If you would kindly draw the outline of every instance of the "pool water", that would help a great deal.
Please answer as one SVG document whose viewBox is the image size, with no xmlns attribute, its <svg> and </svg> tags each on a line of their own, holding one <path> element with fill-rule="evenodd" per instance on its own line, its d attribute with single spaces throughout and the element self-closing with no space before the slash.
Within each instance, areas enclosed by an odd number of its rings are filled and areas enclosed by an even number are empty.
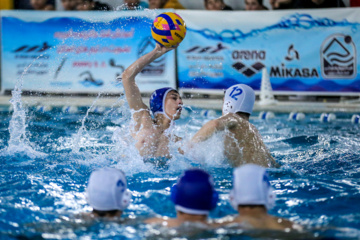
<svg viewBox="0 0 360 240">
<path fill-rule="evenodd" d="M 150 163 L 144 163 L 134 147 L 129 131 L 130 112 L 126 104 L 120 107 L 108 107 L 104 113 L 91 113 L 92 108 L 81 108 L 75 113 L 64 113 L 61 108 L 54 108 L 48 112 L 37 111 L 35 107 L 21 107 L 21 97 L 15 100 L 15 111 L 9 112 L 7 107 L 0 108 L 0 239 L 169 239 L 173 238 L 192 239 L 275 239 L 284 238 L 321 239 L 325 238 L 352 239 L 360 239 L 360 140 L 359 125 L 350 123 L 351 114 L 337 114 L 337 119 L 329 123 L 319 123 L 320 114 L 307 114 L 305 120 L 300 122 L 288 120 L 288 114 L 276 113 L 276 118 L 265 121 L 255 118 L 259 113 L 254 113 L 251 121 L 259 130 L 266 144 L 281 167 L 277 169 L 269 169 L 272 184 L 277 194 L 276 206 L 269 213 L 293 220 L 309 229 L 306 237 L 289 233 L 282 233 L 258 231 L 244 231 L 236 228 L 204 229 L 200 226 L 184 226 L 179 229 L 164 230 L 144 224 L 142 220 L 159 214 L 175 218 L 174 207 L 170 200 L 170 188 L 180 174 L 186 169 L 192 167 L 201 167 L 213 175 L 216 188 L 220 194 L 220 200 L 215 210 L 210 213 L 210 218 L 220 218 L 226 215 L 235 213 L 228 201 L 228 194 L 232 184 L 232 169 L 221 154 L 222 146 L 217 143 L 219 136 L 212 138 L 198 147 L 201 157 L 196 160 L 176 153 L 177 145 L 171 146 L 173 157 L 166 166 L 156 166 Z M 78 218 L 79 214 L 92 211 L 86 202 L 85 192 L 88 179 L 92 170 L 107 166 L 119 168 L 125 171 L 128 179 L 128 187 L 133 193 L 133 202 L 124 213 L 125 222 L 89 221 Z M 176 135 L 188 139 L 206 122 L 212 118 L 200 115 L 202 109 L 187 107 L 187 113 L 177 123 L 173 130 Z"/>
</svg>

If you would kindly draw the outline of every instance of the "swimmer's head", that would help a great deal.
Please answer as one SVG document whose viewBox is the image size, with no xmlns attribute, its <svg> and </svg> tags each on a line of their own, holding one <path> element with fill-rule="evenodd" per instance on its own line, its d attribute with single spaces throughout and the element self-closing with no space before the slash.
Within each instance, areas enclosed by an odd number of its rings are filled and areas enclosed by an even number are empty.
<svg viewBox="0 0 360 240">
<path fill-rule="evenodd" d="M 162 114 L 167 118 L 171 120 L 175 120 L 179 118 L 181 113 L 182 105 L 182 101 L 180 96 L 178 92 L 174 89 L 169 87 L 165 87 L 165 88 L 158 89 L 153 92 L 150 98 L 150 109 L 153 115 L 155 116 L 158 114 Z"/>
<path fill-rule="evenodd" d="M 171 200 L 174 202 L 176 210 L 185 213 L 195 215 L 208 215 L 210 211 L 215 208 L 218 200 L 218 193 L 215 191 L 212 177 L 206 172 L 202 170 L 198 169 L 191 169 L 185 171 L 182 175 L 178 181 L 171 189 Z"/>
<path fill-rule="evenodd" d="M 123 210 L 127 208 L 130 203 L 131 199 L 131 192 L 127 188 L 127 182 L 124 173 L 120 170 L 113 168 L 102 168 L 93 172 L 90 176 L 87 189 L 87 200 L 89 204 L 94 210 L 101 211 L 106 211 Z"/>
<path fill-rule="evenodd" d="M 236 113 L 238 112 L 243 113 L 247 113 L 251 115 L 255 101 L 255 95 L 254 90 L 250 87 L 244 84 L 237 84 L 232 86 L 225 91 L 224 101 L 222 110 L 224 115 L 228 113 Z"/>
<path fill-rule="evenodd" d="M 234 169 L 233 174 L 233 187 L 230 193 L 230 202 L 234 209 L 237 210 L 239 205 L 260 205 L 264 206 L 268 210 L 272 208 L 275 202 L 275 195 L 273 189 L 270 185 L 268 175 L 265 168 L 254 164 L 247 164 L 240 167 Z"/>
</svg>

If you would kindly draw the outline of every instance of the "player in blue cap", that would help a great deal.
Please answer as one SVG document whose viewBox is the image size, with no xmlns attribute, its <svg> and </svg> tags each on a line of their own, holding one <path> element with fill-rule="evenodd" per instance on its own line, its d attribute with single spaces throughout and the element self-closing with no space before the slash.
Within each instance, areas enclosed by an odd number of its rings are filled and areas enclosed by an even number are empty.
<svg viewBox="0 0 360 240">
<path fill-rule="evenodd" d="M 135 140 L 137 140 L 136 147 L 139 151 L 140 155 L 148 159 L 162 157 L 170 158 L 168 143 L 171 141 L 177 141 L 181 139 L 171 135 L 168 129 L 173 125 L 173 121 L 180 118 L 183 102 L 178 92 L 172 88 L 163 88 L 155 90 L 152 94 L 150 100 L 150 111 L 143 101 L 141 95 L 140 91 L 135 81 L 136 75 L 147 65 L 167 52 L 175 48 L 166 48 L 157 44 L 156 47 L 150 52 L 144 55 L 138 59 L 125 70 L 122 75 L 122 80 L 127 100 L 130 108 L 133 112 L 133 117 L 135 124 L 132 134 Z M 150 116 L 152 112 L 154 119 Z"/>
<path fill-rule="evenodd" d="M 249 122 L 249 119 L 252 112 L 255 101 L 255 94 L 252 88 L 244 84 L 237 84 L 232 86 L 225 91 L 224 101 L 222 111 L 222 116 L 206 123 L 193 137 L 190 144 L 191 148 L 196 143 L 202 142 L 208 139 L 217 132 L 221 131 L 225 131 L 224 144 L 224 153 L 231 165 L 235 167 L 247 163 L 254 163 L 266 167 L 275 167 L 277 164 L 266 146 L 263 142 L 262 138 L 256 127 Z"/>
<path fill-rule="evenodd" d="M 218 194 L 215 190 L 212 177 L 206 172 L 200 169 L 190 169 L 185 171 L 171 189 L 171 199 L 175 206 L 177 217 L 171 219 L 166 217 L 162 218 L 155 218 L 147 219 L 145 223 L 154 224 L 161 224 L 168 227 L 177 227 L 186 222 L 195 222 L 204 224 L 208 224 L 208 218 L 209 212 L 215 208 L 219 199 Z"/>
</svg>

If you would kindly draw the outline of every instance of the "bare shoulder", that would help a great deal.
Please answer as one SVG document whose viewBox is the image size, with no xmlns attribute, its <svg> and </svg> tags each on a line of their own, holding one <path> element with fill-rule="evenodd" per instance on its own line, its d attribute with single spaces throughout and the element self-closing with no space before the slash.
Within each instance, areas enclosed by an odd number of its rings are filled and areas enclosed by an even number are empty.
<svg viewBox="0 0 360 240">
<path fill-rule="evenodd" d="M 229 113 L 219 118 L 219 121 L 223 122 L 227 127 L 229 129 L 238 129 L 242 131 L 246 131 L 257 132 L 257 131 L 256 127 L 247 120 L 234 113 Z"/>
<path fill-rule="evenodd" d="M 160 225 L 167 227 L 176 227 L 180 225 L 181 225 L 181 223 L 178 219 L 174 218 L 162 217 L 154 217 L 156 218 L 152 218 L 145 220 L 145 223 L 149 224 Z"/>
<path fill-rule="evenodd" d="M 303 228 L 302 226 L 287 219 L 276 217 L 274 217 L 276 222 L 284 228 L 284 229 L 288 228 L 289 229 L 302 230 Z"/>
<path fill-rule="evenodd" d="M 219 125 L 226 127 L 224 128 L 232 129 L 236 128 L 239 124 L 238 116 L 237 115 L 232 113 L 228 113 L 228 114 L 222 116 L 217 119 Z"/>
<path fill-rule="evenodd" d="M 160 224 L 164 222 L 165 221 L 166 221 L 164 218 L 156 217 L 152 218 L 150 218 L 145 220 L 145 223 L 150 224 Z"/>
<path fill-rule="evenodd" d="M 139 125 L 139 128 L 141 124 L 143 128 L 153 127 L 153 120 L 151 116 L 150 112 L 148 108 L 143 108 L 145 109 L 136 110 L 138 111 L 133 111 L 133 117 L 134 121 Z"/>
</svg>

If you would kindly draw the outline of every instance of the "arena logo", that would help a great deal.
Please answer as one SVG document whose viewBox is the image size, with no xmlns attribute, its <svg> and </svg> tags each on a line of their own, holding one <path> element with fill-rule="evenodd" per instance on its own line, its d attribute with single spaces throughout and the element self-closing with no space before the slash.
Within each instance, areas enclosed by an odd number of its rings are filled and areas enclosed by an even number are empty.
<svg viewBox="0 0 360 240">
<path fill-rule="evenodd" d="M 164 73 L 166 64 L 166 55 L 163 55 L 163 56 L 155 60 L 146 66 L 145 66 L 141 72 L 141 75 L 154 76 L 162 75 Z M 150 52 L 155 48 L 155 44 L 152 38 L 148 37 L 143 40 L 140 44 L 138 48 L 138 57 L 140 57 Z"/>
<path fill-rule="evenodd" d="M 271 66 L 270 69 L 270 77 L 286 77 L 286 78 L 290 77 L 294 78 L 297 77 L 306 78 L 315 77 L 319 77 L 318 71 L 314 68 L 304 68 L 288 67 L 283 63 L 282 62 L 280 66 Z M 285 60 L 287 61 L 300 60 L 300 55 L 298 51 L 295 48 L 293 44 L 291 44 L 288 48 L 288 53 L 286 57 L 285 55 Z"/>
<path fill-rule="evenodd" d="M 240 51 L 236 50 L 232 52 L 232 57 L 233 59 L 250 60 L 265 60 L 266 58 L 266 51 L 260 50 L 261 51 L 253 50 L 252 51 L 246 50 L 242 50 Z"/>
<path fill-rule="evenodd" d="M 239 59 L 244 60 L 265 60 L 266 58 L 266 51 L 260 50 L 261 51 L 255 50 L 251 50 L 253 51 L 247 50 L 236 50 L 232 52 L 232 58 L 235 60 Z M 244 63 L 240 61 L 237 61 L 231 66 L 235 69 L 247 77 L 250 77 L 257 73 L 263 68 L 266 66 L 262 63 L 263 62 L 257 61 L 248 67 L 245 63 Z"/>
<path fill-rule="evenodd" d="M 356 48 L 351 36 L 340 34 L 333 34 L 326 39 L 322 44 L 321 49 L 321 62 L 322 76 L 327 79 L 354 79 L 357 73 L 356 52 Z"/>
<path fill-rule="evenodd" d="M 231 66 L 239 72 L 248 77 L 250 77 L 259 72 L 265 65 L 264 65 L 260 62 L 256 62 L 250 66 L 251 67 L 245 65 L 244 63 L 240 62 L 236 62 Z"/>
<path fill-rule="evenodd" d="M 205 54 L 203 53 L 213 54 L 217 53 L 225 49 L 227 49 L 228 48 L 224 46 L 220 43 L 215 46 L 205 46 L 207 47 L 199 46 L 195 46 L 185 51 L 187 53 L 192 53 Z"/>
</svg>

